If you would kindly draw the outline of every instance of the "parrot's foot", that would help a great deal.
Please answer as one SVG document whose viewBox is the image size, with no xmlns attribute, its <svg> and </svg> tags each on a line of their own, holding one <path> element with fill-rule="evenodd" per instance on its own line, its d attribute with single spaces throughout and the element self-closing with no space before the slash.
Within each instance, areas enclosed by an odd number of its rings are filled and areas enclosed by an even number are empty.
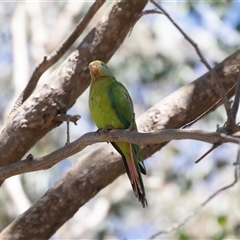
<svg viewBox="0 0 240 240">
<path fill-rule="evenodd" d="M 132 131 L 136 130 L 134 129 L 135 127 L 135 113 L 133 113 L 133 114 L 130 125 L 128 128 L 128 130 Z"/>
<path fill-rule="evenodd" d="M 112 126 L 106 126 L 106 127 L 98 129 L 97 132 L 97 133 L 101 134 L 99 133 L 106 133 L 114 129 Z"/>
<path fill-rule="evenodd" d="M 107 133 L 115 128 L 111 127 L 113 126 L 108 126 L 104 128 L 99 128 L 96 132 L 97 134 L 106 133 Z M 107 143 L 109 143 L 108 141 Z"/>
</svg>

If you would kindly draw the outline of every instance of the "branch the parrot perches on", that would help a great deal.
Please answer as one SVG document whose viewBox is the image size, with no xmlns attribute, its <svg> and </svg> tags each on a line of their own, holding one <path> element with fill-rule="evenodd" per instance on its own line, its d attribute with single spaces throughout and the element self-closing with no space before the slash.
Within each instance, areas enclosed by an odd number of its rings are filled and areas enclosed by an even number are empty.
<svg viewBox="0 0 240 240">
<path fill-rule="evenodd" d="M 106 64 L 101 61 L 96 60 L 89 64 L 91 79 L 89 98 L 89 107 L 93 121 L 99 129 L 113 128 L 114 129 L 128 129 L 137 131 L 137 129 L 133 105 L 131 98 L 126 88 L 121 83 L 116 80 L 114 76 L 110 71 Z M 121 154 L 126 171 L 131 183 L 135 196 L 139 200 L 143 207 L 147 206 L 147 201 L 144 187 L 141 175 L 141 172 L 146 175 L 146 172 L 141 153 L 139 145 L 122 142 L 112 142 L 113 147 Z"/>
</svg>

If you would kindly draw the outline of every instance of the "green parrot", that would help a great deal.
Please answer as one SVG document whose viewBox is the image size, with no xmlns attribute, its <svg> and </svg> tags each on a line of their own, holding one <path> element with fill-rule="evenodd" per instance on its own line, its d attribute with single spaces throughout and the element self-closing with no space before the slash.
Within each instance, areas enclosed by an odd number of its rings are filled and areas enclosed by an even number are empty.
<svg viewBox="0 0 240 240">
<path fill-rule="evenodd" d="M 121 83 L 116 80 L 114 76 L 110 71 L 106 64 L 101 61 L 97 60 L 90 63 L 89 67 L 91 78 L 91 82 L 89 96 L 89 107 L 93 121 L 99 129 L 124 129 L 137 130 L 132 100 L 126 88 Z M 112 142 L 113 147 L 121 154 L 126 171 L 129 178 L 135 195 L 143 207 L 147 206 L 147 201 L 144 187 L 141 175 L 141 172 L 146 175 L 146 170 L 143 161 L 139 145 L 123 142 Z"/>
</svg>

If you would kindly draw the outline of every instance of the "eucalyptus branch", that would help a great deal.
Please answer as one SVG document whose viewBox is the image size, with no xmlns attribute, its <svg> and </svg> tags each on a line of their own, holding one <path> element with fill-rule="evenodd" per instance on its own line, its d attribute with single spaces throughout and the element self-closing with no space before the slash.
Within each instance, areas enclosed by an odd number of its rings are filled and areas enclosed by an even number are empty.
<svg viewBox="0 0 240 240">
<path fill-rule="evenodd" d="M 88 24 L 99 9 L 104 4 L 105 0 L 96 0 L 87 13 L 83 19 L 77 24 L 75 28 L 57 49 L 47 56 L 44 57 L 42 62 L 37 65 L 27 85 L 15 103 L 9 115 L 9 116 L 19 108 L 23 103 L 32 93 L 36 87 L 37 84 L 39 80 L 43 73 L 57 62 L 67 51 L 82 33 L 85 29 Z"/>
<path fill-rule="evenodd" d="M 172 140 L 178 140 L 189 139 L 201 141 L 208 143 L 215 144 L 221 144 L 226 142 L 239 143 L 239 138 L 225 135 L 218 132 L 209 132 L 197 130 L 181 129 L 170 129 L 166 130 L 163 130 L 159 132 L 149 133 L 142 133 L 134 131 L 124 130 L 113 130 L 106 132 L 93 132 L 87 133 L 82 136 L 73 142 L 43 157 L 35 158 L 31 157 L 27 157 L 26 159 L 10 165 L 5 166 L 0 169 L 0 181 L 8 178 L 15 175 L 34 171 L 47 169 L 51 167 L 62 160 L 79 152 L 89 145 L 99 142 L 124 142 L 135 143 L 143 146 L 144 145 L 158 144 L 168 142 Z"/>
</svg>

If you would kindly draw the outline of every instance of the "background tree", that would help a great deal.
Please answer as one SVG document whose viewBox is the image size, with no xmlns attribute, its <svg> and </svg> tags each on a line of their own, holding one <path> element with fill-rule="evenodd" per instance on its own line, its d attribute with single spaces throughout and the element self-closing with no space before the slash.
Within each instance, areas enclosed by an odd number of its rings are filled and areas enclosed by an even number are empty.
<svg viewBox="0 0 240 240">
<path fill-rule="evenodd" d="M 65 131 L 65 124 L 57 128 L 66 117 L 65 113 L 82 115 L 77 127 L 71 126 L 71 141 L 88 132 L 95 129 L 91 122 L 86 104 L 88 92 L 84 92 L 89 83 L 88 63 L 97 58 L 107 62 L 116 51 L 121 46 L 109 63 L 116 77 L 128 87 L 134 102 L 140 130 L 144 132 L 154 132 L 167 128 L 179 128 L 202 114 L 220 98 L 216 84 L 207 73 L 192 83 L 192 81 L 206 72 L 195 51 L 191 46 L 164 16 L 154 14 L 140 17 L 145 6 L 145 12 L 155 7 L 146 1 L 136 2 L 120 2 L 118 3 L 105 3 L 84 30 L 85 38 L 81 36 L 69 50 L 65 61 L 61 60 L 43 75 L 36 89 L 24 103 L 7 118 L 13 103 L 24 87 L 35 65 L 40 62 L 45 54 L 49 54 L 56 49 L 68 33 L 70 26 L 74 26 L 80 18 L 86 16 L 90 5 L 86 3 L 36 3 L 2 4 L 2 48 L 0 52 L 2 56 L 1 94 L 2 124 L 0 145 L 1 153 L 0 165 L 5 166 L 27 157 L 29 149 L 34 157 L 33 161 L 29 156 L 26 171 L 36 168 L 44 169 L 47 163 L 35 158 L 48 154 L 66 143 Z M 131 192 L 131 187 L 125 175 L 93 197 L 102 189 L 123 173 L 122 163 L 118 154 L 105 143 L 96 150 L 96 144 L 61 162 L 49 170 L 23 174 L 19 186 L 19 178 L 15 179 L 13 185 L 8 179 L 4 183 L 1 190 L 1 211 L 1 229 L 8 227 L 2 232 L 2 236 L 32 237 L 45 238 L 55 233 L 54 237 L 83 238 L 107 238 L 111 237 L 144 238 L 181 220 L 194 208 L 221 186 L 232 180 L 233 163 L 236 159 L 236 148 L 233 144 L 221 146 L 197 165 L 193 162 L 211 146 L 204 143 L 189 141 L 173 141 L 165 148 L 146 161 L 148 175 L 144 180 L 150 205 L 146 211 L 141 209 Z M 197 43 L 211 64 L 219 63 L 215 69 L 228 91 L 237 80 L 239 61 L 238 43 L 239 35 L 237 31 L 239 22 L 236 3 L 221 4 L 191 3 L 165 3 L 164 7 L 168 9 L 172 16 Z M 169 238 L 177 237 L 202 238 L 216 238 L 237 237 L 239 233 L 239 217 L 236 213 L 237 201 L 235 188 L 216 199 L 184 228 L 170 234 Z M 191 127 L 215 132 L 217 124 L 223 125 L 227 118 L 224 108 L 219 108 Z M 58 152 L 51 155 L 46 159 L 51 161 L 60 156 L 70 156 L 80 145 L 70 144 Z M 149 157 L 164 145 L 158 141 L 142 149 L 144 156 Z M 55 55 L 49 55 L 36 70 L 38 74 L 42 67 L 52 63 Z M 5 175 L 9 168 L 13 174 L 19 164 L 10 168 L 2 167 L 0 177 Z M 90 143 L 85 141 L 94 140 L 91 134 L 82 139 L 84 147 Z M 98 1 L 89 13 L 94 13 L 103 2 Z M 17 218 L 18 214 L 33 203 L 29 210 Z M 11 15 L 11 28 L 7 23 Z M 150 106 L 154 106 L 142 115 Z M 125 42 L 121 44 L 127 35 Z"/>
</svg>

